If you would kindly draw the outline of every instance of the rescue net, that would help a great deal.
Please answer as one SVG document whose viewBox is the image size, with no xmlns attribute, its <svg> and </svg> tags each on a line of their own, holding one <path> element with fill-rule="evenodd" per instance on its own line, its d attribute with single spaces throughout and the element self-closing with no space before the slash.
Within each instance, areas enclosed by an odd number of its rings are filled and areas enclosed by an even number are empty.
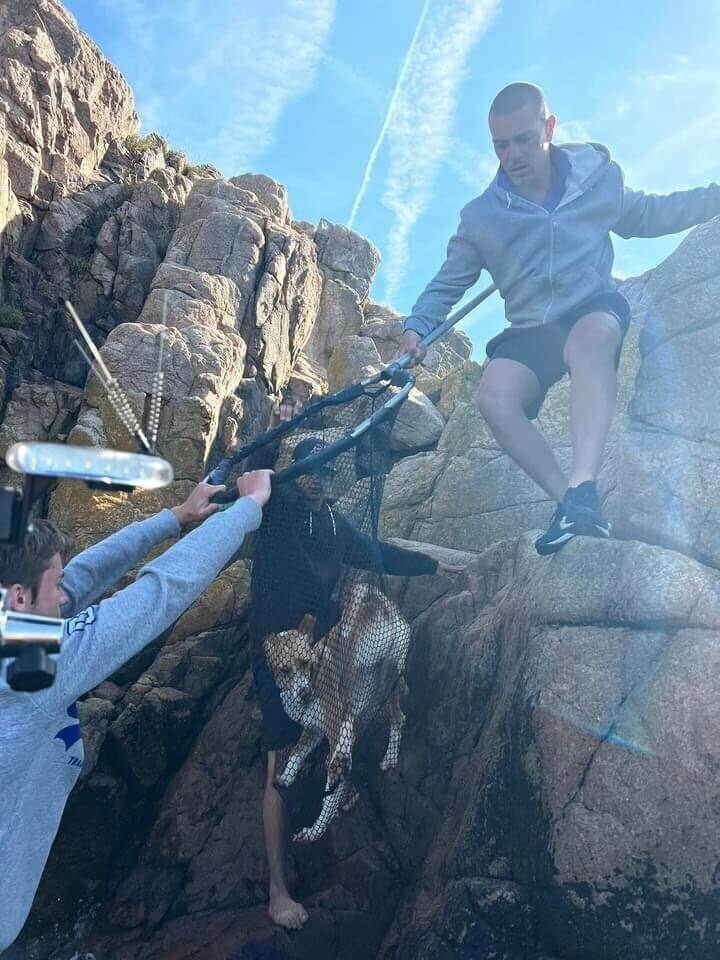
<svg viewBox="0 0 720 960">
<path fill-rule="evenodd" d="M 377 535 L 384 480 L 393 460 L 393 430 L 398 413 L 414 381 L 408 373 L 397 371 L 383 383 L 374 378 L 318 401 L 296 417 L 265 434 L 216 468 L 209 480 L 225 480 L 231 466 L 274 469 L 273 491 L 251 548 L 252 576 L 248 619 L 257 694 L 262 699 L 268 749 L 276 749 L 276 786 L 284 795 L 294 822 L 295 839 L 309 841 L 321 837 L 341 808 L 350 808 L 357 796 L 351 777 L 355 747 L 370 722 L 382 715 L 389 740 L 380 767 L 388 770 L 397 764 L 404 718 L 401 707 L 402 678 L 411 631 L 396 605 L 386 594 L 383 575 L 430 572 L 427 557 L 380 542 Z"/>
<path fill-rule="evenodd" d="M 268 736 L 265 746 L 276 751 L 275 785 L 284 793 L 297 840 L 318 840 L 337 813 L 352 806 L 358 795 L 351 777 L 360 737 L 374 719 L 384 719 L 388 743 L 379 766 L 385 771 L 397 765 L 404 721 L 401 701 L 404 690 L 403 674 L 410 638 L 410 628 L 384 587 L 384 573 L 405 576 L 436 572 L 436 564 L 425 556 L 377 540 L 384 479 L 393 461 L 393 425 L 415 379 L 403 370 L 413 359 L 406 353 L 376 375 L 317 402 L 222 462 L 208 477 L 209 482 L 224 482 L 232 466 L 274 468 L 273 492 L 254 543 L 249 620 L 255 679 Z M 425 348 L 443 337 L 452 327 L 497 289 L 491 284 L 421 340 Z M 312 807 L 312 782 L 320 783 L 317 808 Z"/>
</svg>

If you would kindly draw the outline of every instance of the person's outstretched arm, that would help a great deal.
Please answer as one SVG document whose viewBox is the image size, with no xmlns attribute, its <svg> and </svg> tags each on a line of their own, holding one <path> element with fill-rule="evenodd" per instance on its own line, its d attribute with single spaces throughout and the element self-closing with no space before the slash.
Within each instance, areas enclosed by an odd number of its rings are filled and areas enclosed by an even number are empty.
<svg viewBox="0 0 720 960">
<path fill-rule="evenodd" d="M 33 696 L 38 706 L 68 705 L 101 682 L 172 625 L 213 580 L 237 550 L 246 534 L 260 526 L 263 507 L 270 495 L 270 471 L 258 471 L 238 478 L 238 487 L 241 498 L 228 509 L 211 517 L 162 554 L 143 567 L 132 584 L 99 604 L 88 608 L 66 623 L 61 652 L 57 659 L 56 678 L 53 687 Z"/>
<path fill-rule="evenodd" d="M 199 483 L 183 503 L 171 509 L 165 509 L 148 519 L 130 524 L 74 557 L 65 567 L 62 586 L 70 601 L 63 605 L 61 612 L 65 618 L 71 617 L 95 601 L 147 555 L 150 550 L 167 539 L 177 537 L 186 525 L 202 521 L 221 508 L 208 501 L 224 486 Z"/>
<path fill-rule="evenodd" d="M 438 561 L 421 552 L 405 549 L 379 540 L 378 544 L 381 554 L 384 572 L 391 575 L 411 577 L 434 574 L 438 572 Z"/>
<path fill-rule="evenodd" d="M 425 554 L 399 547 L 380 541 L 376 541 L 359 530 L 342 515 L 335 514 L 339 535 L 343 537 L 343 561 L 349 566 L 397 576 L 418 576 L 435 574 L 438 570 L 438 562 Z"/>
<path fill-rule="evenodd" d="M 274 469 L 281 446 L 281 438 L 277 438 L 256 450 L 247 460 L 247 470 Z M 267 431 L 273 430 L 283 422 L 286 422 L 302 412 L 303 404 L 299 399 L 277 402 L 272 409 L 268 425 Z"/>
<path fill-rule="evenodd" d="M 633 190 L 625 185 L 622 170 L 616 165 L 621 193 L 619 217 L 611 229 L 622 238 L 641 237 L 655 237 L 676 233 L 705 222 L 720 214 L 720 185 L 712 183 L 708 186 L 660 195 Z"/>
<path fill-rule="evenodd" d="M 462 297 L 466 291 L 476 283 L 485 264 L 481 252 L 472 239 L 463 211 L 457 231 L 449 241 L 446 258 L 441 268 L 419 297 L 405 321 L 404 327 L 405 331 L 400 352 L 408 352 L 418 364 L 423 359 L 427 350 L 420 343 L 421 339 L 446 320 L 451 309 Z"/>
</svg>

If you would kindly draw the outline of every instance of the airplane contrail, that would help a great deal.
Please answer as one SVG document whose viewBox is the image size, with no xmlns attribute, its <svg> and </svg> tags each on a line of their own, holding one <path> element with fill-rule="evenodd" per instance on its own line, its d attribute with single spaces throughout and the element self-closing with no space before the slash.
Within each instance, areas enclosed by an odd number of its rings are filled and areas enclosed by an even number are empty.
<svg viewBox="0 0 720 960">
<path fill-rule="evenodd" d="M 369 184 L 378 153 L 385 138 L 402 85 L 412 59 L 416 45 L 432 0 L 425 0 L 410 44 L 403 61 L 396 84 L 392 92 L 383 124 L 369 157 L 360 188 L 355 198 L 348 223 L 348 228 L 352 229 L 353 224 Z"/>
</svg>

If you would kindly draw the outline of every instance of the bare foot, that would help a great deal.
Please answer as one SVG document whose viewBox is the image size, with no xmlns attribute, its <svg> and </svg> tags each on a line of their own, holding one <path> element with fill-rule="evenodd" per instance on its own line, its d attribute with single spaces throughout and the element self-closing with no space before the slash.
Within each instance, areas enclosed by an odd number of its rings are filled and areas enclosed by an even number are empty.
<svg viewBox="0 0 720 960">
<path fill-rule="evenodd" d="M 301 929 L 307 920 L 308 915 L 303 906 L 286 894 L 271 894 L 268 911 L 271 919 L 277 925 L 289 929 Z"/>
</svg>

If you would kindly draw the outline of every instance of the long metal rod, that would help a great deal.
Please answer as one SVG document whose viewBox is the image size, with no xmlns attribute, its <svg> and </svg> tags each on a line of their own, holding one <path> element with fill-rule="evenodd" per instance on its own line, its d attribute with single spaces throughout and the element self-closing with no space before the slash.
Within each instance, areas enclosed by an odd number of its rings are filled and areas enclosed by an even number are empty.
<svg viewBox="0 0 720 960">
<path fill-rule="evenodd" d="M 77 338 L 73 338 L 73 342 L 87 364 L 90 371 L 92 373 L 96 376 L 101 385 L 106 389 L 108 385 L 103 376 L 102 373 L 84 348 L 81 342 Z"/>
<path fill-rule="evenodd" d="M 486 288 L 462 307 L 453 313 L 441 324 L 420 340 L 425 347 L 429 346 L 441 339 L 461 320 L 479 305 L 491 296 L 497 289 L 497 285 L 493 284 Z M 407 353 L 400 356 L 381 372 L 387 376 L 392 376 L 396 370 L 406 368 L 411 365 L 412 359 Z"/>
<path fill-rule="evenodd" d="M 368 417 L 356 426 L 352 432 L 325 446 L 317 453 L 311 454 L 301 460 L 294 462 L 273 476 L 273 485 L 288 482 L 335 459 L 338 455 L 353 447 L 359 438 L 391 416 L 393 411 L 403 404 L 415 383 L 413 374 L 404 374 L 405 382 L 401 389 Z M 234 487 L 228 487 L 225 493 L 216 494 L 211 500 L 215 503 L 228 503 L 238 499 L 238 490 Z M 206 482 L 224 482 L 224 478 L 206 479 Z"/>
<path fill-rule="evenodd" d="M 157 442 L 161 412 L 164 379 L 163 366 L 163 351 L 165 335 L 163 330 L 159 335 L 159 344 L 157 368 L 153 379 L 149 414 L 148 421 L 148 430 L 150 443 L 154 452 L 157 452 Z"/>
<path fill-rule="evenodd" d="M 73 305 L 69 300 L 65 300 L 65 305 L 67 310 L 70 314 L 76 326 L 86 343 L 90 352 L 103 376 L 108 384 L 113 380 L 112 375 L 105 364 L 103 359 L 99 351 L 92 340 L 84 324 L 77 313 Z"/>
<path fill-rule="evenodd" d="M 237 453 L 226 457 L 205 477 L 205 482 L 214 483 L 223 483 L 233 465 L 268 443 L 290 432 L 299 423 L 332 402 L 331 398 L 325 397 L 308 407 L 290 420 L 284 422 L 257 438 Z M 489 286 L 448 317 L 445 321 L 423 338 L 421 342 L 426 346 L 431 345 L 443 337 L 462 319 L 493 294 L 498 288 L 494 284 Z M 365 388 L 374 384 L 389 381 L 400 371 L 405 369 L 411 365 L 413 359 L 407 354 L 403 354 L 377 373 L 338 393 L 339 403 L 350 399 L 350 392 L 355 390 L 359 396 Z"/>
<path fill-rule="evenodd" d="M 283 470 L 278 472 L 273 478 L 273 483 L 281 483 L 291 480 L 336 458 L 341 452 L 352 447 L 360 437 L 389 417 L 394 409 L 403 404 L 415 382 L 415 378 L 409 374 L 407 381 L 401 389 L 368 417 L 355 427 L 353 431 L 344 437 L 327 445 L 318 454 L 311 454 L 301 460 L 294 462 Z"/>
<path fill-rule="evenodd" d="M 143 430 L 128 399 L 117 380 L 113 377 L 73 305 L 69 300 L 65 300 L 65 306 L 88 347 L 90 352 L 101 375 L 101 382 L 105 388 L 109 400 L 117 415 L 130 434 L 134 437 L 141 450 L 148 455 L 153 455 L 154 451 Z"/>
</svg>

